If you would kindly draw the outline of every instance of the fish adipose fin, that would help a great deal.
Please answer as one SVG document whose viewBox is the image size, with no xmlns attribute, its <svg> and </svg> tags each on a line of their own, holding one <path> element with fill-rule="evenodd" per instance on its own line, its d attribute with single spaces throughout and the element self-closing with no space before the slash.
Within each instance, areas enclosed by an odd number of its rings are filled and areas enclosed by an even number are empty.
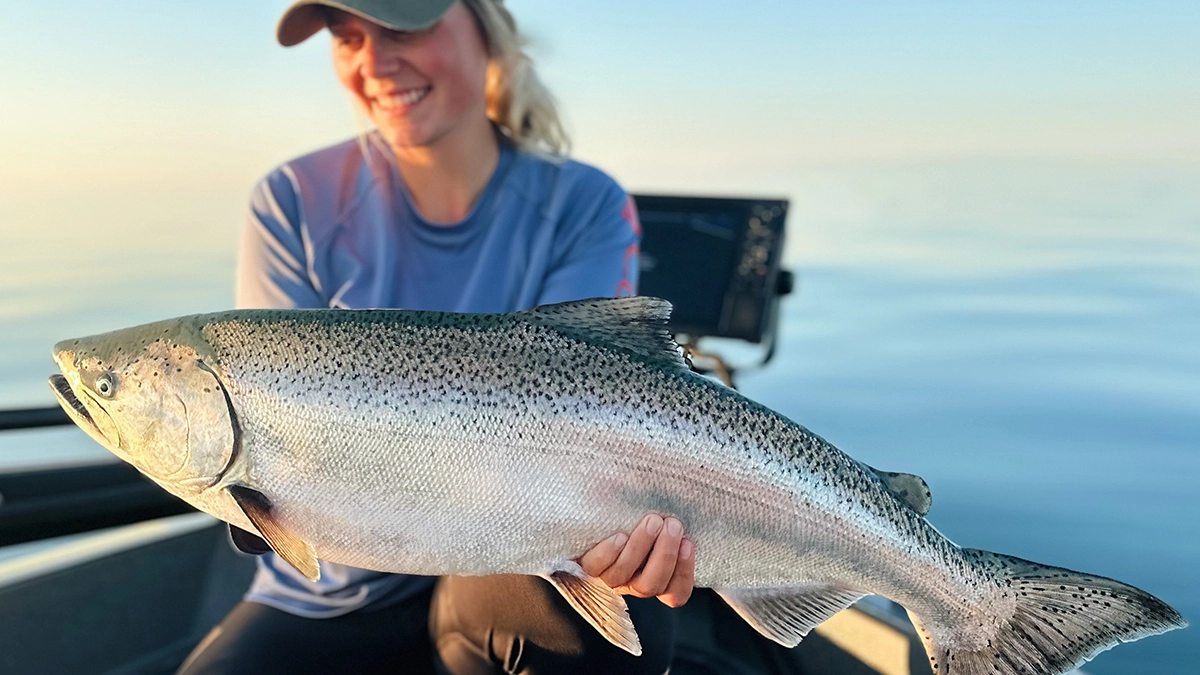
<svg viewBox="0 0 1200 675">
<path fill-rule="evenodd" d="M 1015 611 L 1011 617 L 1001 617 L 993 634 L 980 636 L 976 627 L 924 624 L 909 612 L 921 635 L 935 675 L 1014 675 L 1026 673 L 1053 675 L 1071 671 L 1103 651 L 1116 645 L 1187 626 L 1187 622 L 1173 609 L 1150 594 L 1114 580 L 980 550 L 964 549 L 967 558 L 979 567 L 992 573 L 1008 594 L 1016 599 Z"/>
<path fill-rule="evenodd" d="M 551 328 L 569 338 L 631 353 L 642 360 L 665 368 L 689 370 L 680 349 L 666 327 L 672 308 L 669 301 L 652 297 L 636 296 L 616 299 L 594 299 L 543 305 L 517 314 L 526 321 Z"/>
<path fill-rule="evenodd" d="M 825 584 L 814 583 L 806 585 L 774 588 L 715 589 L 720 596 L 745 620 L 762 635 L 786 647 L 795 647 L 813 628 L 866 595 L 862 592 L 850 591 Z"/>
<path fill-rule="evenodd" d="M 310 580 L 317 581 L 320 575 L 318 562 L 314 549 L 310 544 L 282 526 L 274 519 L 270 502 L 262 493 L 242 485 L 233 485 L 227 488 L 230 494 L 243 512 L 274 551 L 282 558 Z"/>
<path fill-rule="evenodd" d="M 862 466 L 873 473 L 882 481 L 889 491 L 913 511 L 922 516 L 928 515 L 932 502 L 931 492 L 925 480 L 918 475 L 905 473 L 883 471 L 859 462 Z"/>
<path fill-rule="evenodd" d="M 575 563 L 567 563 L 577 569 L 560 570 L 548 575 L 543 575 L 564 597 L 571 606 L 608 641 L 635 656 L 640 656 L 642 652 L 640 641 L 628 612 L 627 606 L 622 596 L 598 578 L 588 576 Z"/>
</svg>

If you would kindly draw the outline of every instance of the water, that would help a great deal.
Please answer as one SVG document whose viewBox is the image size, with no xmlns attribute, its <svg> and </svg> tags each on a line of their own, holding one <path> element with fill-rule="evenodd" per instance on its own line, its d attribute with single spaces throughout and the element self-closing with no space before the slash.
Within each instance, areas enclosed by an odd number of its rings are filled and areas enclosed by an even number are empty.
<svg viewBox="0 0 1200 675">
<path fill-rule="evenodd" d="M 749 172 L 720 191 L 792 195 L 790 265 L 799 273 L 799 290 L 784 306 L 778 357 L 769 367 L 741 378 L 743 391 L 810 427 L 854 456 L 880 468 L 920 473 L 933 489 L 932 522 L 956 542 L 1118 578 L 1161 596 L 1194 622 L 1200 619 L 1200 235 L 1200 168 L 1192 166 L 1093 166 L 1034 162 L 808 168 L 757 175 Z M 63 337 L 228 305 L 240 195 L 165 195 L 148 202 L 129 195 L 106 195 L 68 204 L 0 197 L 0 322 L 0 406 L 50 404 L 48 346 Z M 1200 642 L 1193 627 L 1105 652 L 1087 667 L 1088 673 L 1193 673 L 1200 667 Z M 67 461 L 108 460 L 105 453 L 73 429 L 0 435 L 0 466 L 15 467 Z M 741 360 L 752 354 L 729 348 Z"/>
</svg>

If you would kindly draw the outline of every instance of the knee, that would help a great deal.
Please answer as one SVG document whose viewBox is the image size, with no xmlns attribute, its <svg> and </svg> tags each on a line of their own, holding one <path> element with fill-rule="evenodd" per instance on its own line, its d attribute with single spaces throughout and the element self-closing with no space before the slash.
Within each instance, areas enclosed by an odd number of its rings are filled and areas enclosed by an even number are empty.
<svg viewBox="0 0 1200 675">
<path fill-rule="evenodd" d="M 581 651 L 565 653 L 545 646 L 527 637 L 504 632 L 492 632 L 482 645 L 460 633 L 444 633 L 437 638 L 435 657 L 439 671 L 448 675 L 500 675 L 522 673 L 571 673 L 577 675 L 608 675 L 612 673 L 627 675 L 662 675 L 668 671 L 673 653 L 673 645 L 643 641 L 643 654 L 634 656 L 608 643 L 585 646 Z"/>
<path fill-rule="evenodd" d="M 634 675 L 660 675 L 666 671 L 673 655 L 674 611 L 653 599 L 626 598 L 631 617 L 638 632 L 644 653 L 636 657 L 611 644 L 567 604 L 560 594 L 543 580 L 533 577 L 443 578 L 435 592 L 430 614 L 430 628 L 439 659 L 446 671 L 455 675 L 530 672 L 536 673 L 569 672 L 585 675 L 616 672 Z"/>
</svg>

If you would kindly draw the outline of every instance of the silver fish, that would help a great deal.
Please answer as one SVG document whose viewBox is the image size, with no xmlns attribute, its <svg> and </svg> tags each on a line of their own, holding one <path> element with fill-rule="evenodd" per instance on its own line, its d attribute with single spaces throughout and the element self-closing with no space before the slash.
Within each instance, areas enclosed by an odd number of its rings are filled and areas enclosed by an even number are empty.
<svg viewBox="0 0 1200 675">
<path fill-rule="evenodd" d="M 544 576 L 611 642 L 637 655 L 641 649 L 621 597 L 572 561 L 613 532 L 630 531 L 647 511 L 680 518 L 697 547 L 695 585 L 713 588 L 761 634 L 792 647 L 815 626 L 867 594 L 880 594 L 905 606 L 922 633 L 934 673 L 1064 673 L 1110 646 L 1187 625 L 1176 611 L 1144 591 L 1108 579 L 955 545 L 925 521 L 929 491 L 918 476 L 880 472 L 856 461 L 793 421 L 691 371 L 665 328 L 671 305 L 653 297 L 564 303 L 511 314 L 460 314 L 389 310 L 246 310 L 191 316 L 59 343 L 53 352 L 61 373 L 50 380 L 62 406 L 92 437 L 170 492 L 243 531 L 261 536 L 278 554 L 311 579 L 319 575 L 318 559 L 383 571 L 431 575 L 519 573 Z"/>
</svg>

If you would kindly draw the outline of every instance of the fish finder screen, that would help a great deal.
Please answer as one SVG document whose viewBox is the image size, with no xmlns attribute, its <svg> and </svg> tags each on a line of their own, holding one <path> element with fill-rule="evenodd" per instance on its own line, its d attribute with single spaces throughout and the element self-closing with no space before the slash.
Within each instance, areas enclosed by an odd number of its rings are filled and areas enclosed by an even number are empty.
<svg viewBox="0 0 1200 675">
<path fill-rule="evenodd" d="M 641 248 L 639 294 L 667 298 L 674 306 L 670 326 L 673 332 L 699 336 L 721 336 L 760 342 L 769 324 L 783 242 L 787 201 L 635 195 L 643 235 Z"/>
</svg>

